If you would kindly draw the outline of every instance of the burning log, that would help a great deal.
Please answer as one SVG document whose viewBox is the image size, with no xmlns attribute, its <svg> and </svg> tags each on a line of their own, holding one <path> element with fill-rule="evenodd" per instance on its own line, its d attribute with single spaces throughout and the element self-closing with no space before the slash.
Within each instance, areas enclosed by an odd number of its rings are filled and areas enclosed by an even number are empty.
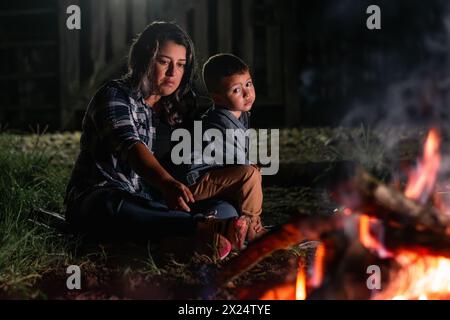
<svg viewBox="0 0 450 320">
<path fill-rule="evenodd" d="M 361 279 L 352 279 L 352 274 L 365 275 L 364 268 L 374 263 L 375 255 L 368 255 L 369 251 L 361 250 L 361 244 L 355 247 L 352 243 L 340 238 L 330 238 L 330 234 L 341 234 L 346 229 L 353 228 L 352 224 L 358 220 L 356 215 L 349 216 L 339 215 L 327 217 L 321 217 L 305 215 L 295 216 L 291 221 L 277 229 L 272 231 L 254 242 L 240 254 L 223 265 L 214 283 L 216 288 L 222 288 L 229 282 L 252 268 L 266 257 L 275 251 L 288 248 L 305 240 L 325 241 L 327 249 L 327 272 L 329 276 L 335 273 L 334 282 L 311 293 L 311 298 L 315 299 L 326 297 L 341 297 L 338 293 L 343 283 L 360 283 Z M 404 249 L 412 249 L 429 253 L 450 256 L 450 237 L 444 234 L 431 231 L 419 231 L 415 228 L 409 227 L 399 227 L 390 223 L 393 217 L 389 216 L 384 226 L 385 230 L 384 245 L 390 250 L 400 251 Z M 356 285 L 350 285 L 351 290 L 345 293 L 345 298 L 349 299 L 354 298 Z M 361 287 L 357 294 L 358 298 L 369 296 L 369 291 Z M 392 264 L 392 259 L 384 260 L 380 259 L 376 264 Z M 356 251 L 348 248 L 360 248 Z M 361 259 L 365 261 L 361 264 Z"/>
<path fill-rule="evenodd" d="M 405 195 L 379 181 L 366 172 L 360 169 L 334 192 L 340 202 L 348 208 L 343 209 L 344 214 L 326 218 L 302 217 L 294 218 L 291 222 L 249 246 L 241 255 L 227 263 L 217 281 L 219 287 L 251 267 L 274 250 L 286 248 L 303 240 L 322 240 L 326 242 L 330 240 L 330 235 L 343 234 L 349 241 L 332 241 L 325 246 L 326 259 L 317 258 L 321 254 L 316 254 L 312 276 L 305 280 L 304 271 L 299 269 L 296 284 L 288 284 L 269 289 L 262 297 L 277 298 L 280 293 L 288 293 L 288 297 L 292 298 L 294 290 L 297 299 L 310 298 L 314 299 L 343 297 L 347 298 L 398 299 L 411 299 L 448 298 L 450 290 L 450 248 L 450 216 L 441 211 L 444 206 L 433 207 L 422 205 L 430 200 L 434 189 L 440 162 L 439 147 L 439 133 L 431 129 L 425 144 L 423 159 L 410 173 Z M 378 272 L 374 278 L 366 278 L 367 273 Z M 339 245 L 346 250 L 331 250 L 331 257 L 329 248 L 339 248 Z M 380 274 L 384 280 L 383 290 L 381 290 Z M 367 267 L 377 266 L 378 270 L 370 271 Z M 380 265 L 385 265 L 385 272 L 381 274 Z M 353 241 L 358 233 L 358 241 Z M 326 276 L 321 273 L 325 268 Z"/>
<path fill-rule="evenodd" d="M 220 273 L 216 279 L 215 284 L 217 288 L 222 287 L 243 273 L 249 270 L 266 257 L 275 251 L 288 248 L 305 240 L 321 240 L 325 233 L 331 232 L 342 228 L 341 222 L 341 217 L 337 216 L 331 217 L 322 217 L 306 215 L 300 215 L 291 219 L 291 221 L 278 228 L 271 231 L 255 241 L 244 250 L 235 258 L 230 260 L 222 266 Z"/>
<path fill-rule="evenodd" d="M 325 235 L 333 231 L 344 230 L 343 224 L 351 221 L 351 217 L 340 216 L 322 217 L 304 215 L 300 215 L 291 219 L 291 221 L 272 231 L 262 237 L 251 244 L 236 257 L 226 262 L 222 267 L 219 274 L 216 279 L 215 284 L 217 288 L 224 286 L 229 282 L 252 268 L 266 257 L 278 250 L 286 249 L 301 242 L 306 240 L 313 241 L 319 241 L 324 239 Z M 415 228 L 408 227 L 402 228 L 385 223 L 385 243 L 386 247 L 393 250 L 402 248 L 415 247 L 425 248 L 430 252 L 437 253 L 450 256 L 450 237 L 443 233 L 430 230 L 424 231 L 419 231 Z M 384 213 L 382 216 L 389 222 L 394 219 L 395 215 L 388 216 Z M 374 216 L 380 216 L 377 211 L 373 211 Z"/>
<path fill-rule="evenodd" d="M 407 198 L 400 192 L 382 183 L 365 171 L 359 168 L 356 176 L 350 184 L 338 191 L 337 196 L 342 203 L 354 211 L 356 211 L 385 220 L 395 220 L 403 225 L 409 225 L 420 231 L 429 230 L 439 234 L 447 234 L 450 226 L 450 218 L 434 208 L 423 206 Z"/>
<path fill-rule="evenodd" d="M 414 229 L 410 228 L 401 228 L 388 225 L 384 225 L 384 244 L 386 248 L 394 250 L 409 249 L 413 249 L 420 252 L 421 251 L 427 254 L 446 256 L 450 258 L 450 238 L 448 235 L 438 234 L 428 231 L 418 232 Z"/>
</svg>

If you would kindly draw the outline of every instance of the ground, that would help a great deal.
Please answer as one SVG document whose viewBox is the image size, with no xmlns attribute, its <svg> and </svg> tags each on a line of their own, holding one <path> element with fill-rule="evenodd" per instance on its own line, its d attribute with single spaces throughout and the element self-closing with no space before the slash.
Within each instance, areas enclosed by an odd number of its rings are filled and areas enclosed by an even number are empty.
<svg viewBox="0 0 450 320">
<path fill-rule="evenodd" d="M 52 133 L 15 134 L 3 131 L 0 135 L 0 146 L 2 150 L 0 157 L 0 232 L 0 298 L 83 299 L 130 299 L 219 298 L 223 299 L 258 298 L 258 294 L 274 285 L 289 281 L 295 276 L 298 259 L 309 260 L 312 251 L 295 248 L 276 252 L 226 287 L 219 290 L 208 285 L 216 273 L 220 271 L 221 263 L 214 263 L 205 257 L 199 256 L 183 259 L 173 254 L 161 251 L 161 246 L 156 243 L 84 243 L 34 222 L 33 213 L 41 209 L 63 213 L 63 196 L 66 183 L 78 151 L 80 133 Z M 344 162 L 359 163 L 383 179 L 389 175 L 389 168 L 397 165 L 402 160 L 415 158 L 426 132 L 425 128 L 378 130 L 363 127 L 359 128 L 327 128 L 281 129 L 280 134 L 280 170 L 278 175 L 264 178 L 264 224 L 273 225 L 282 224 L 295 214 L 331 214 L 339 205 L 330 198 L 328 178 L 335 165 Z M 82 272 L 82 290 L 66 290 L 66 267 L 72 264 L 80 265 Z"/>
</svg>

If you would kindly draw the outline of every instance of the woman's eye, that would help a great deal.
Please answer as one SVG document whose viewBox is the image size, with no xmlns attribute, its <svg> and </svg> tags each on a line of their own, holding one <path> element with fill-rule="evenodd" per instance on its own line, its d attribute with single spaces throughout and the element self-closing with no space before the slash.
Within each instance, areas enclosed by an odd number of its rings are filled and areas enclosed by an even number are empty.
<svg viewBox="0 0 450 320">
<path fill-rule="evenodd" d="M 182 63 L 178 64 L 178 67 L 181 69 L 185 68 L 185 64 L 180 64 Z"/>
<path fill-rule="evenodd" d="M 170 62 L 166 60 L 159 60 L 159 62 L 160 64 L 165 66 L 169 64 Z"/>
</svg>

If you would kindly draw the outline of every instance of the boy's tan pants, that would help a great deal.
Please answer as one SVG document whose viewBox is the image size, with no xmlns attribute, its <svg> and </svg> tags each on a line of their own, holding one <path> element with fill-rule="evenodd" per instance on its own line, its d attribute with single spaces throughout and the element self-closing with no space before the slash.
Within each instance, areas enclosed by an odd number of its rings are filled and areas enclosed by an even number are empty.
<svg viewBox="0 0 450 320">
<path fill-rule="evenodd" d="M 262 179 L 260 169 L 253 165 L 237 165 L 235 166 L 212 170 L 203 175 L 197 183 L 189 187 L 194 196 L 195 200 L 202 200 L 214 197 L 220 197 L 233 203 L 243 214 L 251 216 L 261 215 L 263 198 L 262 189 Z"/>
</svg>

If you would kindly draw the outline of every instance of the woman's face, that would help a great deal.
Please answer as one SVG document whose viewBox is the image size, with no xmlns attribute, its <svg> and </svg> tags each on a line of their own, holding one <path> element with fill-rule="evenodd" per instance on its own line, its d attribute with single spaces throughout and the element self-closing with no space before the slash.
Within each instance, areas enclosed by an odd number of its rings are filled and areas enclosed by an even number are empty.
<svg viewBox="0 0 450 320">
<path fill-rule="evenodd" d="M 176 91 L 180 84 L 184 74 L 186 62 L 186 48 L 172 41 L 166 41 L 159 49 L 159 51 L 156 57 L 155 64 L 154 84 L 156 89 L 154 94 L 162 96 L 167 96 Z"/>
</svg>

